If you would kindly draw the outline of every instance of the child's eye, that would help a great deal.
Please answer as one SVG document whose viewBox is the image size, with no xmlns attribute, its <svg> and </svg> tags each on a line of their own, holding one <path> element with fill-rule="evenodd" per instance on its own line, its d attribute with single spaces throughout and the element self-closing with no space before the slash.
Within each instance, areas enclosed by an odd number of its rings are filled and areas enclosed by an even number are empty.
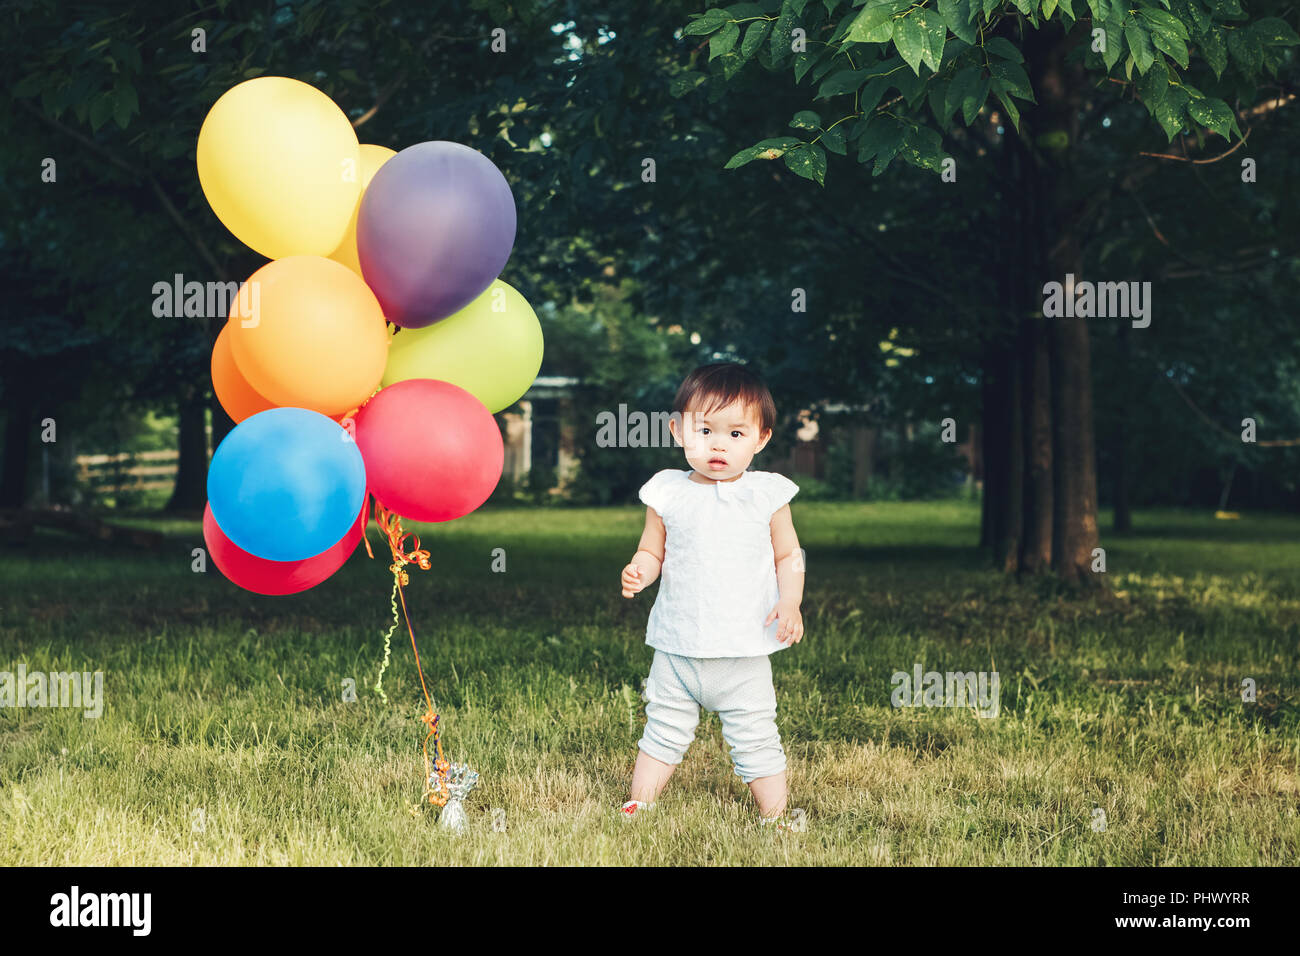
<svg viewBox="0 0 1300 956">
<path fill-rule="evenodd" d="M 733 430 L 732 435 L 734 437 L 743 437 L 743 433 L 739 431 Z"/>
</svg>

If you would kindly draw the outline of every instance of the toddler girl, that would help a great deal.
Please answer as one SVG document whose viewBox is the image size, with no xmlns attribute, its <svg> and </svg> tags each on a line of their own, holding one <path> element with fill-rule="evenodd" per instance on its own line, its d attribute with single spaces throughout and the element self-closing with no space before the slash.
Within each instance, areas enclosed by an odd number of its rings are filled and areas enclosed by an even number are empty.
<svg viewBox="0 0 1300 956">
<path fill-rule="evenodd" d="M 648 509 L 639 548 L 621 574 L 622 596 L 630 598 L 662 576 L 659 592 L 649 616 L 646 641 L 655 651 L 645 689 L 647 719 L 624 813 L 631 815 L 652 805 L 694 738 L 701 706 L 718 713 L 737 775 L 749 786 L 765 823 L 778 819 L 787 805 L 786 762 L 775 720 L 776 705 L 769 655 L 802 639 L 803 563 L 788 504 L 799 488 L 781 474 L 745 470 L 770 439 L 777 412 L 770 393 L 757 374 L 736 363 L 714 363 L 691 372 L 677 392 L 669 428 L 683 447 L 689 470 L 660 470 L 639 491 Z"/>
</svg>

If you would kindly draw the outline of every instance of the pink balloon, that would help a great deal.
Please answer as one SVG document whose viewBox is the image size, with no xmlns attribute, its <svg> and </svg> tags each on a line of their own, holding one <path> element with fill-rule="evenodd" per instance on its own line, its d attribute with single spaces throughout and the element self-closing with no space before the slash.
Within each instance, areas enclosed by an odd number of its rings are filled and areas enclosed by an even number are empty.
<svg viewBox="0 0 1300 956">
<path fill-rule="evenodd" d="M 406 379 L 382 389 L 355 414 L 355 437 L 365 465 L 368 489 L 386 509 L 410 520 L 436 522 L 452 520 L 476 510 L 491 494 L 503 474 L 504 446 L 498 425 L 487 407 L 468 391 L 448 382 L 431 379 Z"/>
<path fill-rule="evenodd" d="M 248 591 L 266 595 L 285 595 L 304 591 L 322 582 L 343 566 L 362 539 L 368 516 L 367 496 L 356 521 L 342 539 L 324 552 L 299 561 L 276 561 L 255 556 L 239 548 L 228 539 L 217 524 L 209 506 L 204 508 L 203 533 L 209 554 L 220 571 L 232 582 Z"/>
</svg>

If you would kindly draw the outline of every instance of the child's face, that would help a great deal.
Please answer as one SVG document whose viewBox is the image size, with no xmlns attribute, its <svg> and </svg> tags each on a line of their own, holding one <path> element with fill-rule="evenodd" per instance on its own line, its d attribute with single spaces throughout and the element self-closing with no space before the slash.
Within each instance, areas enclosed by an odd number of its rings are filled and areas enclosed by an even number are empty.
<svg viewBox="0 0 1300 956">
<path fill-rule="evenodd" d="M 694 470 L 710 480 L 734 480 L 744 472 L 754 457 L 770 440 L 770 431 L 761 433 L 754 411 L 738 403 L 706 413 L 694 408 L 683 411 L 679 430 L 676 420 L 670 420 L 670 431 L 684 447 L 686 459 Z"/>
</svg>

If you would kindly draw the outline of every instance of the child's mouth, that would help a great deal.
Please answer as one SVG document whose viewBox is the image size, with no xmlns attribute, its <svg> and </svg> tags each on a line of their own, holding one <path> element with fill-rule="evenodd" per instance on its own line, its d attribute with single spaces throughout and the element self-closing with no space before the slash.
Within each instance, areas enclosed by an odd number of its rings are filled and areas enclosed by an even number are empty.
<svg viewBox="0 0 1300 956">
<path fill-rule="evenodd" d="M 715 459 L 710 459 L 708 463 L 710 468 L 717 469 L 724 468 L 728 465 L 724 459 L 714 458 Z"/>
</svg>

